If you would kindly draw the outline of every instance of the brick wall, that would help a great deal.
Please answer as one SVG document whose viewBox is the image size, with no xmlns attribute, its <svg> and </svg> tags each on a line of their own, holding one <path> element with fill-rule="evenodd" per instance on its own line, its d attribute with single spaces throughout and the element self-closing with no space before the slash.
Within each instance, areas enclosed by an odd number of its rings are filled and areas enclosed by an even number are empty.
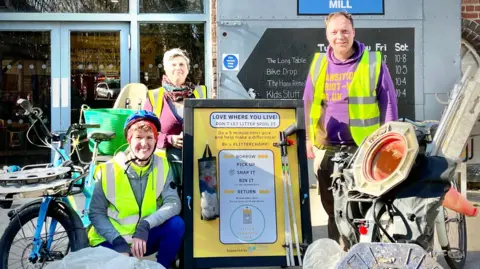
<svg viewBox="0 0 480 269">
<path fill-rule="evenodd" d="M 462 0 L 462 18 L 473 20 L 480 23 L 480 0 Z"/>
</svg>

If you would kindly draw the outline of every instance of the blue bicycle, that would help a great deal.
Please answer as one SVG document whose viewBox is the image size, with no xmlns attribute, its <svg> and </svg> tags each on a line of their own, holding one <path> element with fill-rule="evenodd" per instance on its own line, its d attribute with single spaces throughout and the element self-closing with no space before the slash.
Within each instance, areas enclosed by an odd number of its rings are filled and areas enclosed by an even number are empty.
<svg viewBox="0 0 480 269">
<path fill-rule="evenodd" d="M 46 263 L 62 259 L 71 251 L 76 251 L 89 246 L 86 231 L 90 225 L 88 210 L 95 183 L 93 178 L 93 174 L 95 170 L 98 145 L 102 142 L 112 140 L 115 136 L 115 132 L 94 132 L 87 136 L 87 129 L 101 127 L 97 125 L 73 123 L 66 132 L 58 133 L 51 133 L 42 120 L 42 111 L 38 108 L 33 108 L 27 100 L 21 99 L 16 103 L 25 110 L 23 115 L 27 117 L 31 124 L 29 131 L 33 129 L 43 145 L 55 151 L 53 163 L 33 165 L 29 165 L 16 172 L 0 174 L 0 193 L 9 197 L 16 196 L 20 198 L 42 197 L 26 204 L 19 209 L 11 210 L 8 214 L 10 221 L 0 241 L 0 268 L 6 269 L 23 268 L 42 268 Z M 84 162 L 76 149 L 78 143 L 94 140 L 95 144 L 91 162 Z M 75 165 L 66 152 L 65 145 L 69 141 L 73 141 L 72 155 L 75 150 L 79 159 L 80 165 Z M 73 196 L 82 193 L 85 198 L 84 210 L 78 210 Z M 59 244 L 66 241 L 65 247 Z M 29 232 L 32 236 L 26 236 Z"/>
</svg>

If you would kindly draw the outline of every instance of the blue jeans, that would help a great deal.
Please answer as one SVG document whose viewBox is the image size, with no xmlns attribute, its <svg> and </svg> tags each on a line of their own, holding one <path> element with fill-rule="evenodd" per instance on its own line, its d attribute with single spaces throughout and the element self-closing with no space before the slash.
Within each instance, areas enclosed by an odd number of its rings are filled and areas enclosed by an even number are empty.
<svg viewBox="0 0 480 269">
<path fill-rule="evenodd" d="M 157 262 L 166 268 L 170 268 L 175 259 L 178 252 L 181 246 L 185 229 L 185 225 L 183 219 L 178 216 L 174 216 L 159 226 L 152 228 L 149 233 L 147 243 L 146 242 L 147 250 L 145 256 L 149 256 L 156 252 L 157 252 Z M 99 245 L 112 249 L 114 248 L 107 240 Z"/>
</svg>

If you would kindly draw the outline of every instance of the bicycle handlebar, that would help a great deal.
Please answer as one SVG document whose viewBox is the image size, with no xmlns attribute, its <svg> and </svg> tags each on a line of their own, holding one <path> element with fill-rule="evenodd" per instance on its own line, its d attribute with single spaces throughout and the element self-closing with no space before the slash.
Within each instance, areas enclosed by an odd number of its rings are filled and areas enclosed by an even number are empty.
<svg viewBox="0 0 480 269">
<path fill-rule="evenodd" d="M 17 105 L 20 105 L 25 111 L 22 115 L 27 116 L 34 122 L 36 120 L 40 122 L 43 129 L 43 131 L 50 139 L 53 137 L 51 133 L 47 127 L 44 123 L 41 117 L 43 115 L 43 111 L 40 108 L 32 107 L 30 102 L 28 100 L 24 99 L 18 99 L 17 101 Z"/>
<path fill-rule="evenodd" d="M 44 132 L 47 137 L 51 139 L 54 137 L 47 126 L 46 126 L 41 117 L 43 115 L 43 111 L 39 108 L 30 106 L 32 105 L 28 100 L 24 99 L 18 99 L 17 104 L 22 107 L 26 111 L 22 114 L 25 116 L 28 116 L 33 122 L 38 121 L 40 122 Z M 71 134 L 77 132 L 83 131 L 90 128 L 100 128 L 100 124 L 85 124 L 75 123 L 70 126 L 64 136 L 67 137 Z"/>
<path fill-rule="evenodd" d="M 96 128 L 100 128 L 100 124 L 87 124 L 73 123 L 68 129 L 66 133 L 66 136 L 70 135 L 72 133 L 83 131 L 87 129 Z"/>
</svg>

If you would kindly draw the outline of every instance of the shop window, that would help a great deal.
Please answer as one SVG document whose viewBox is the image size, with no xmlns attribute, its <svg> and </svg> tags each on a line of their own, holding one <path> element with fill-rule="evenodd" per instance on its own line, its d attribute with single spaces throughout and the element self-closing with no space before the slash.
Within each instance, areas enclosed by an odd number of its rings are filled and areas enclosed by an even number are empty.
<svg viewBox="0 0 480 269">
<path fill-rule="evenodd" d="M 139 0 L 140 8 L 140 13 L 198 13 L 204 13 L 204 4 L 203 0 Z"/>
<path fill-rule="evenodd" d="M 128 13 L 129 0 L 0 0 L 0 12 L 25 12 L 48 13 Z M 131 0 L 136 1 L 138 0 Z"/>
<path fill-rule="evenodd" d="M 50 126 L 51 99 L 50 95 L 51 89 L 50 32 L 8 31 L 0 31 L 0 61 L 1 65 L 0 80 L 0 167 L 13 164 L 20 165 L 42 162 L 48 162 L 50 150 L 44 147 L 33 130 L 28 132 L 30 125 L 28 119 L 18 116 L 16 112 L 21 112 L 21 108 L 15 104 L 19 98 L 28 99 L 33 106 L 41 109 L 47 126 Z M 41 147 L 32 145 L 28 140 Z"/>
<path fill-rule="evenodd" d="M 166 51 L 173 48 L 180 48 L 187 51 L 190 61 L 190 71 L 187 80 L 196 85 L 205 85 L 204 70 L 205 66 L 204 58 L 205 54 L 204 33 L 204 24 L 140 24 L 140 77 L 141 83 L 145 84 L 150 89 L 154 89 L 160 87 L 162 82 L 162 78 L 164 74 L 163 63 L 163 56 Z"/>
<path fill-rule="evenodd" d="M 93 109 L 98 108 L 111 108 L 121 90 L 121 86 L 120 82 L 121 78 L 120 32 L 119 31 L 105 32 L 82 32 L 72 31 L 70 34 L 70 60 L 71 78 L 70 82 L 71 88 L 71 122 L 75 123 L 85 119 L 82 115 L 82 107 L 86 106 Z M 77 148 L 83 161 L 91 160 L 91 149 L 86 143 Z M 72 155 L 72 160 L 77 161 L 77 155 Z"/>
</svg>

